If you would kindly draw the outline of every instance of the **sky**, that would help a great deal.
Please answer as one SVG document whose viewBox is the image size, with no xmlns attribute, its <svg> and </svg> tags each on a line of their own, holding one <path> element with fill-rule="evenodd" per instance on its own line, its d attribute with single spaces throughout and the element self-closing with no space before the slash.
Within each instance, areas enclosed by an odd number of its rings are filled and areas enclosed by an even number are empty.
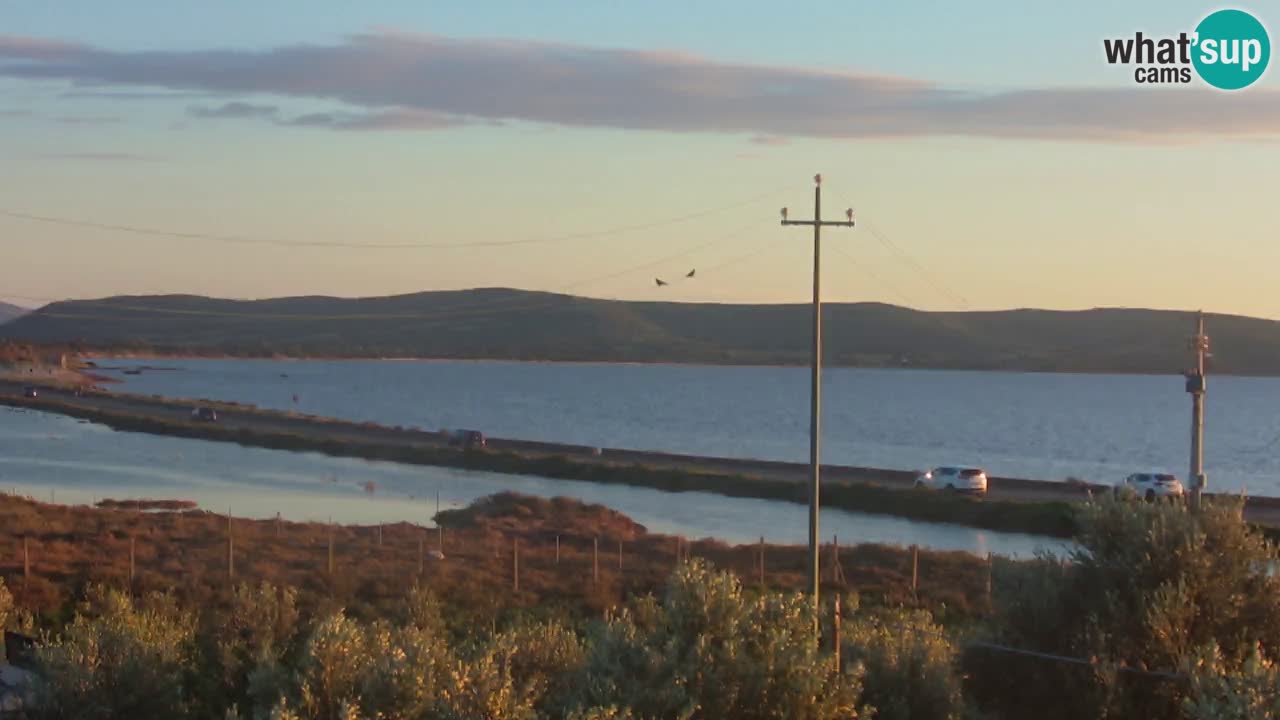
<svg viewBox="0 0 1280 720">
<path fill-rule="evenodd" d="M 1187 32 L 1217 5 L 1175 0 L 1074 4 L 1023 0 L 863 2 L 815 0 L 802 8 L 761 0 L 678 2 L 241 2 L 0 2 L 0 299 L 34 307 L 54 298 L 186 292 L 239 299 L 299 295 L 371 296 L 429 290 L 503 286 L 623 299 L 707 302 L 805 302 L 811 294 L 812 231 L 778 224 L 781 206 L 796 220 L 812 217 L 815 173 L 823 174 L 823 217 L 838 220 L 853 207 L 857 225 L 823 232 L 823 295 L 827 301 L 878 301 L 931 310 L 1126 307 L 1195 309 L 1280 318 L 1274 205 L 1280 153 L 1280 89 L 1274 68 L 1249 89 L 1227 94 L 1199 83 L 1156 87 L 1134 84 L 1132 69 L 1105 63 L 1102 39 Z M 1280 23 L 1280 5 L 1240 3 L 1267 24 Z"/>
</svg>

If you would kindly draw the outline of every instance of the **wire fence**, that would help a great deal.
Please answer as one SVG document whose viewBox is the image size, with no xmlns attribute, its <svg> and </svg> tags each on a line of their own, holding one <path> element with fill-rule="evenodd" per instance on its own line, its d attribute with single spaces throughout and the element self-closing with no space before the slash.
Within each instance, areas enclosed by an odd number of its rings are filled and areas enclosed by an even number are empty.
<svg viewBox="0 0 1280 720">
<path fill-rule="evenodd" d="M 602 613 L 631 596 L 659 592 L 679 565 L 697 557 L 736 574 L 747 590 L 797 590 L 804 586 L 806 551 L 803 547 L 729 543 L 638 533 L 629 527 L 599 528 L 599 532 L 559 531 L 551 527 L 519 532 L 501 525 L 461 528 L 392 523 L 359 526 L 285 521 L 283 517 L 248 519 L 200 511 L 144 510 L 143 506 L 100 508 L 47 505 L 5 494 L 0 501 L 10 506 L 0 544 L 0 574 L 21 606 L 33 609 L 53 605 L 51 599 L 84 580 L 138 593 L 172 591 L 200 596 L 244 583 L 270 582 L 340 597 L 375 601 L 393 599 L 417 584 L 463 600 L 476 609 L 530 606 L 549 600 L 575 599 Z M 821 585 L 832 599 L 846 592 L 881 596 L 885 604 L 927 608 L 967 599 L 978 615 L 992 612 L 994 567 L 1007 559 L 886 546 L 845 546 L 835 537 L 822 547 Z M 941 631 L 930 633 L 962 649 L 1013 655 L 1035 660 L 1104 669 L 1167 681 L 1186 680 L 1181 673 L 1102 664 L 1098 660 L 1006 645 L 986 639 L 965 639 Z M 929 632 L 921 627 L 895 626 L 903 634 Z M 22 507 L 39 509 L 39 514 L 22 513 Z"/>
</svg>

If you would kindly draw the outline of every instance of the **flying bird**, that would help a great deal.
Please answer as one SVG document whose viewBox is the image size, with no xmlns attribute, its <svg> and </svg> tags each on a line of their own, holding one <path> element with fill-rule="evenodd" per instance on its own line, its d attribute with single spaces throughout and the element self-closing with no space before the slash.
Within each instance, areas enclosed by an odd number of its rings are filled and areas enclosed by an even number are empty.
<svg viewBox="0 0 1280 720">
<path fill-rule="evenodd" d="M 659 278 L 655 278 L 655 282 L 658 287 L 660 287 L 668 285 L 668 283 L 664 281 Z"/>
<path fill-rule="evenodd" d="M 687 278 L 693 278 L 695 274 L 696 270 L 697 269 L 692 269 L 684 276 Z"/>
</svg>

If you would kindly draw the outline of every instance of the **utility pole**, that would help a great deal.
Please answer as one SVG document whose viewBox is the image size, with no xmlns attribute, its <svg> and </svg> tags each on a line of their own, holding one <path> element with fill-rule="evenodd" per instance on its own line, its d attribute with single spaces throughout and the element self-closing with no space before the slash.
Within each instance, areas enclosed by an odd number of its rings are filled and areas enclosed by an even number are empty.
<svg viewBox="0 0 1280 720">
<path fill-rule="evenodd" d="M 1190 345 L 1195 355 L 1196 366 L 1186 373 L 1186 391 L 1192 395 L 1192 412 L 1189 479 L 1192 483 L 1191 504 L 1194 509 L 1199 509 L 1202 494 L 1207 482 L 1203 467 L 1203 442 L 1204 396 L 1206 391 L 1205 372 L 1205 363 L 1209 348 L 1209 339 L 1204 330 L 1204 314 L 1201 310 L 1197 315 L 1197 332 L 1190 340 Z"/>
<path fill-rule="evenodd" d="M 800 225 L 813 227 L 813 276 L 810 423 L 810 495 L 809 518 L 809 574 L 815 612 L 821 612 L 819 601 L 820 567 L 819 527 L 820 487 L 821 354 L 822 350 L 820 281 L 821 277 L 821 229 L 825 226 L 854 227 L 852 208 L 846 211 L 846 221 L 822 221 L 821 216 L 821 174 L 814 176 L 815 185 L 814 198 L 814 214 L 812 220 L 789 220 L 787 208 L 781 208 L 782 226 Z"/>
</svg>

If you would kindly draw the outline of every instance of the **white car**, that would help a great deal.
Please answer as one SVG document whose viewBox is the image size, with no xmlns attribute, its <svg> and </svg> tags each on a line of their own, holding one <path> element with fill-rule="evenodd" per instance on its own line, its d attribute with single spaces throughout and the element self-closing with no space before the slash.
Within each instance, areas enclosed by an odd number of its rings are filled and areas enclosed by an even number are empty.
<svg viewBox="0 0 1280 720">
<path fill-rule="evenodd" d="M 1173 474 L 1157 473 L 1135 473 L 1128 476 L 1116 486 L 1116 494 L 1120 494 L 1125 489 L 1129 489 L 1139 497 L 1148 500 L 1152 500 L 1158 497 L 1182 497 L 1184 489 L 1180 481 Z"/>
<path fill-rule="evenodd" d="M 915 487 L 944 490 L 979 495 L 985 495 L 987 491 L 988 481 L 985 471 L 979 468 L 946 466 L 936 468 L 918 476 L 915 482 Z"/>
</svg>

